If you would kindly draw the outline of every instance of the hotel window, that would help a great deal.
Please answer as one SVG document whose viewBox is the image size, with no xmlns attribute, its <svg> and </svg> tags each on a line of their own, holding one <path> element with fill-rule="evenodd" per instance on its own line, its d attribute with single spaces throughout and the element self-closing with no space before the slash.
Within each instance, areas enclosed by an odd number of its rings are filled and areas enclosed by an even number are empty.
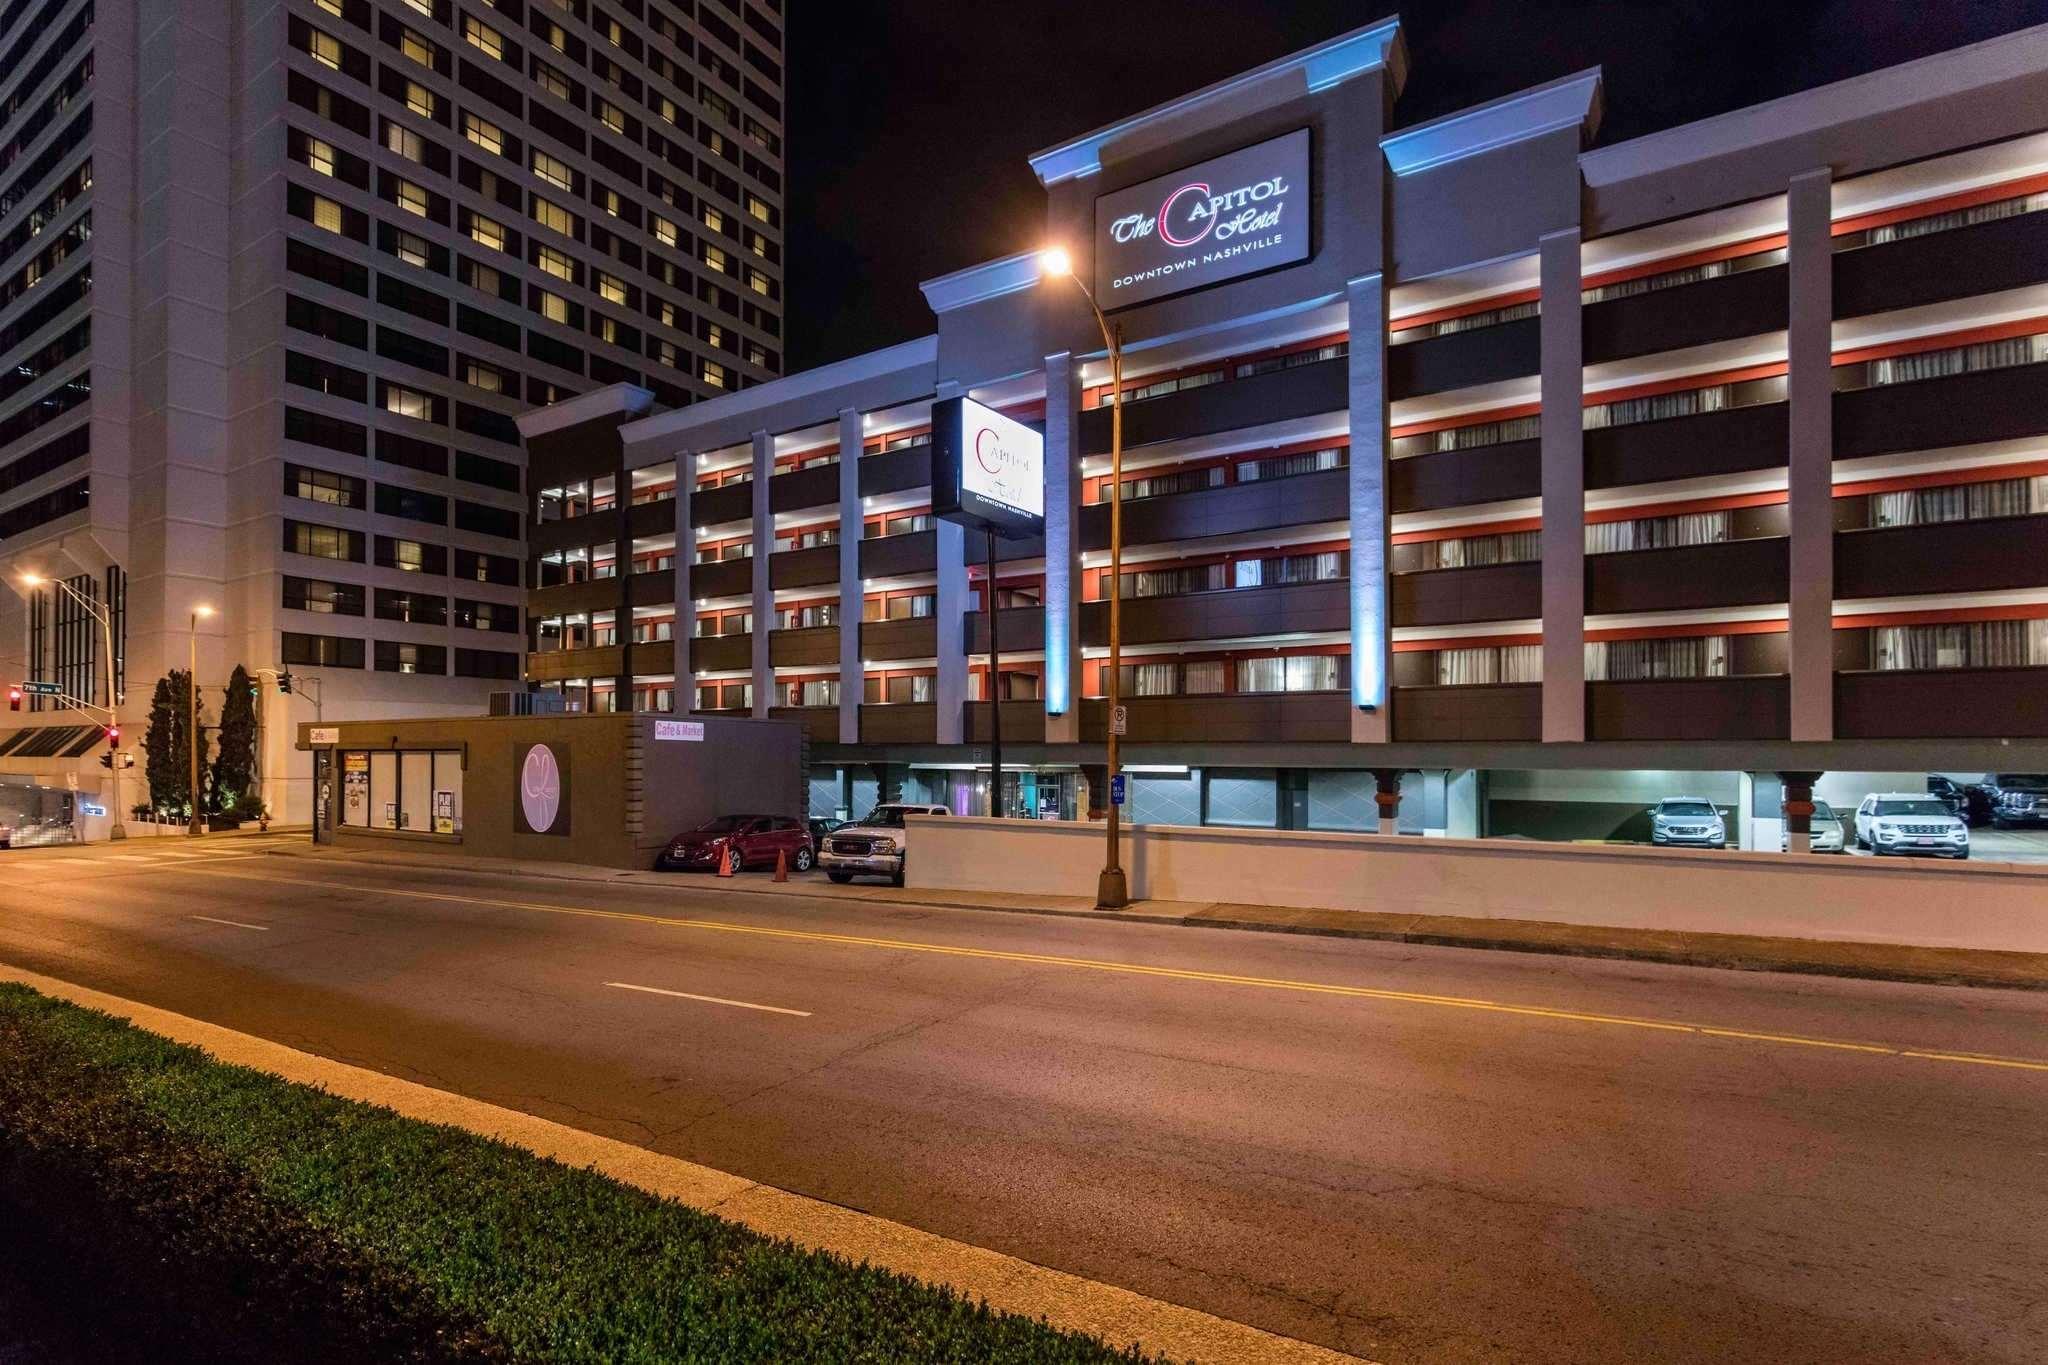
<svg viewBox="0 0 2048 1365">
<path fill-rule="evenodd" d="M 749 363 L 763 367 L 768 367 L 772 365 L 772 357 L 766 347 L 757 342 L 748 339 L 744 344 L 745 357 Z"/>
<path fill-rule="evenodd" d="M 1728 676 L 1729 670 L 1727 636 L 1698 636 L 1639 640 L 1596 641 L 1585 644 L 1585 676 L 1587 681 L 1615 681 Z"/>
<path fill-rule="evenodd" d="M 465 382 L 471 386 L 491 393 L 506 393 L 510 390 L 505 372 L 498 367 L 474 360 L 465 360 L 463 371 Z"/>
<path fill-rule="evenodd" d="M 676 247 L 678 239 L 678 230 L 677 225 L 659 216 L 654 216 L 651 220 L 651 229 L 656 240 L 665 246 Z"/>
<path fill-rule="evenodd" d="M 1918 489 L 1869 495 L 1872 525 L 1880 528 L 2041 514 L 2048 513 L 2048 475 Z"/>
<path fill-rule="evenodd" d="M 1723 542 L 1730 538 L 1730 518 L 1726 510 L 1586 524 L 1584 529 L 1586 554 L 1598 554 L 1681 547 Z M 1524 533 L 1532 542 L 1541 537 L 1539 532 Z M 1538 559 L 1539 553 L 1531 553 L 1527 558 Z"/>
<path fill-rule="evenodd" d="M 430 18 L 434 18 L 434 5 L 433 0 L 403 0 L 409 7 Z"/>
<path fill-rule="evenodd" d="M 596 291 L 608 302 L 623 305 L 627 303 L 627 289 L 623 280 L 601 271 L 596 274 Z"/>
<path fill-rule="evenodd" d="M 339 40 L 319 29 L 307 29 L 306 52 L 316 61 L 332 69 L 340 70 L 342 49 Z"/>
<path fill-rule="evenodd" d="M 1393 438 L 1390 444 L 1390 455 L 1394 458 L 1406 458 L 1422 454 L 1452 451 L 1538 439 L 1540 432 L 1540 417 L 1531 416 L 1446 428 L 1430 432 Z"/>
<path fill-rule="evenodd" d="M 434 421 L 433 400 L 430 395 L 395 384 L 387 384 L 385 392 L 385 409 L 395 414 L 424 421 Z"/>
<path fill-rule="evenodd" d="M 1588 405 L 1583 412 L 1583 427 L 1588 430 L 1635 424 L 1784 400 L 1787 394 L 1783 375 Z"/>
<path fill-rule="evenodd" d="M 783 609 L 781 625 L 785 629 L 800 629 L 833 626 L 839 623 L 839 612 L 837 603 L 827 602 Z"/>
<path fill-rule="evenodd" d="M 332 233 L 341 234 L 345 232 L 343 213 L 342 207 L 335 201 L 317 195 L 312 198 L 312 209 L 311 220 L 315 227 Z"/>
<path fill-rule="evenodd" d="M 419 163 L 423 161 L 425 152 L 424 139 L 417 133 L 398 124 L 387 122 L 384 130 L 385 134 L 384 141 L 387 149 L 412 162 Z"/>
<path fill-rule="evenodd" d="M 331 177 L 336 174 L 335 150 L 331 144 L 319 139 L 308 137 L 305 143 L 305 164 L 316 173 Z"/>
<path fill-rule="evenodd" d="M 567 35 L 560 25 L 551 21 L 546 21 L 540 30 L 543 41 L 550 47 L 560 53 L 567 53 Z"/>
<path fill-rule="evenodd" d="M 437 106 L 436 96 L 432 91 L 414 81 L 406 81 L 403 101 L 409 111 L 424 118 L 431 119 L 435 117 Z"/>
<path fill-rule="evenodd" d="M 399 47 L 402 55 L 416 63 L 431 69 L 436 65 L 438 54 L 436 45 L 410 28 L 401 28 Z"/>
<path fill-rule="evenodd" d="M 1833 374 L 1835 390 L 1844 391 L 2048 362 L 2048 333 L 1947 348 L 1835 367 Z"/>
<path fill-rule="evenodd" d="M 1540 531 L 1529 531 L 1436 540 L 1422 544 L 1421 566 L 1425 569 L 1451 569 L 1537 561 L 1540 557 Z M 1593 527 L 1587 526 L 1590 553 Z"/>
<path fill-rule="evenodd" d="M 624 112 L 617 106 L 604 99 L 596 99 L 594 112 L 601 123 L 612 132 L 623 135 L 625 131 L 626 123 Z"/>
<path fill-rule="evenodd" d="M 619 344 L 619 324 L 609 316 L 598 314 L 593 317 L 592 333 L 602 341 L 612 344 Z"/>
<path fill-rule="evenodd" d="M 1343 686 L 1340 676 L 1344 655 L 1302 655 L 1238 660 L 1236 666 L 1236 691 L 1243 693 L 1337 691 Z"/>
<path fill-rule="evenodd" d="M 1786 248 L 1749 253 L 1738 257 L 1665 271 L 1601 285 L 1582 291 L 1582 303 L 1589 305 L 1613 299 L 1628 297 L 1783 264 L 1787 259 Z"/>
<path fill-rule="evenodd" d="M 752 194 L 747 194 L 745 204 L 748 214 L 757 220 L 773 225 L 773 210 L 765 201 Z"/>
<path fill-rule="evenodd" d="M 473 144 L 495 155 L 504 155 L 504 132 L 494 124 L 474 114 L 465 112 L 463 116 L 463 131 L 466 138 Z"/>
<path fill-rule="evenodd" d="M 498 270 L 463 257 L 458 264 L 458 278 L 471 287 L 485 293 L 502 297 L 506 281 Z"/>
<path fill-rule="evenodd" d="M 565 162 L 536 148 L 531 151 L 531 169 L 538 178 L 561 189 L 573 191 L 573 177 L 571 169 Z"/>
<path fill-rule="evenodd" d="M 394 254 L 403 262 L 421 268 L 430 268 L 430 246 L 425 239 L 411 233 L 400 231 L 394 237 Z"/>
<path fill-rule="evenodd" d="M 428 194 L 424 187 L 405 180 L 399 180 L 394 183 L 394 201 L 400 209 L 421 217 L 426 217 L 429 212 Z"/>
<path fill-rule="evenodd" d="M 1233 469 L 1234 481 L 1240 483 L 1277 479 L 1347 467 L 1348 461 L 1348 447 L 1340 446 L 1240 462 Z"/>
<path fill-rule="evenodd" d="M 364 506 L 364 484 L 362 479 L 329 471 L 288 464 L 285 468 L 285 492 L 290 496 L 344 508 L 360 508 Z"/>
<path fill-rule="evenodd" d="M 1236 364 L 1233 372 L 1234 378 L 1240 379 L 1299 367 L 1348 356 L 1348 341 L 1341 341 L 1321 346 Z"/>
<path fill-rule="evenodd" d="M 364 595 L 361 586 L 289 576 L 284 576 L 282 591 L 283 608 L 322 614 L 360 616 L 364 615 Z"/>
<path fill-rule="evenodd" d="M 724 212 L 708 203 L 702 207 L 701 220 L 706 227 L 717 232 L 730 232 Z"/>
<path fill-rule="evenodd" d="M 282 662 L 287 665 L 351 668 L 363 668 L 364 642 L 359 638 L 323 636 L 286 631 L 282 633 Z"/>
<path fill-rule="evenodd" d="M 704 264 L 716 271 L 724 273 L 729 271 L 729 258 L 723 249 L 713 244 L 706 243 L 702 245 L 701 258 Z"/>
<path fill-rule="evenodd" d="M 492 58 L 502 60 L 504 53 L 504 41 L 502 35 L 472 16 L 463 16 L 463 35 L 466 42 Z"/>
<path fill-rule="evenodd" d="M 1917 670 L 1963 668 L 2035 667 L 2048 665 L 2048 619 L 1989 621 L 1936 625 L 1878 627 L 1871 630 L 1874 667 L 1880 670 Z"/>
<path fill-rule="evenodd" d="M 814 679 L 784 684 L 785 704 L 794 707 L 837 706 L 839 699 L 839 684 L 837 679 Z"/>
<path fill-rule="evenodd" d="M 1839 251 L 1911 238 L 2048 209 L 2048 191 L 2009 198 L 1889 224 L 1839 236 L 1834 239 L 1835 250 Z"/>
<path fill-rule="evenodd" d="M 362 557 L 362 544 L 359 533 L 345 529 L 286 520 L 284 528 L 284 548 L 287 552 L 330 560 L 359 562 Z"/>
<path fill-rule="evenodd" d="M 480 214 L 470 213 L 467 233 L 472 239 L 482 245 L 502 252 L 507 249 L 507 230 L 501 223 Z M 476 284 L 477 288 L 486 288 L 481 284 Z M 492 289 L 496 289 L 494 279 Z"/>
<path fill-rule="evenodd" d="M 682 369 L 684 356 L 674 343 L 664 340 L 654 340 L 651 347 L 650 356 L 663 366 L 674 369 Z"/>
<path fill-rule="evenodd" d="M 1396 318 L 1390 325 L 1390 344 L 1399 345 L 1462 332 L 1477 330 L 1538 315 L 1541 307 L 1536 300 L 1475 313 L 1409 326 Z"/>
<path fill-rule="evenodd" d="M 569 322 L 569 305 L 567 300 L 561 296 L 543 290 L 536 291 L 541 315 L 552 322 L 565 323 Z"/>
<path fill-rule="evenodd" d="M 1449 686 L 1531 683 L 1540 683 L 1542 676 L 1542 649 L 1539 644 L 1439 650 L 1435 652 L 1436 685 Z"/>
<path fill-rule="evenodd" d="M 658 98 L 656 105 L 657 116 L 667 123 L 674 126 L 677 122 L 677 108 L 673 101 L 663 96 Z"/>
<path fill-rule="evenodd" d="M 328 13 L 337 17 L 344 17 L 344 10 L 342 0 L 315 0 L 318 7 Z"/>
<path fill-rule="evenodd" d="M 1125 478 L 1123 482 L 1123 496 L 1127 501 L 1221 487 L 1226 483 L 1226 468 L 1221 464 L 1199 469 L 1167 472 L 1153 475 L 1139 475 Z"/>
<path fill-rule="evenodd" d="M 931 591 L 892 596 L 888 598 L 878 619 L 898 620 L 927 618 L 934 614 L 936 605 L 936 594 Z"/>
<path fill-rule="evenodd" d="M 573 284 L 576 278 L 574 264 L 566 254 L 554 248 L 542 245 L 536 245 L 536 264 L 546 273 L 562 280 Z"/>
<path fill-rule="evenodd" d="M 536 60 L 533 64 L 534 80 L 549 94 L 566 101 L 571 98 L 571 87 L 567 77 L 561 72 L 546 63 Z"/>
<path fill-rule="evenodd" d="M 385 640 L 375 642 L 375 668 L 379 671 L 407 674 L 423 674 L 444 675 L 446 670 L 445 647 Z"/>
<path fill-rule="evenodd" d="M 535 195 L 533 200 L 532 217 L 536 222 L 562 235 L 574 237 L 577 226 L 577 218 L 562 206 Z"/>
<path fill-rule="evenodd" d="M 595 201 L 599 207 L 607 216 L 615 217 L 619 215 L 621 202 L 617 192 L 609 188 L 601 188 L 595 197 Z"/>
<path fill-rule="evenodd" d="M 745 273 L 747 282 L 750 289 L 759 294 L 766 296 L 772 292 L 772 283 L 767 274 L 753 267 L 748 267 Z"/>
<path fill-rule="evenodd" d="M 402 539 L 382 540 L 382 546 L 388 550 L 388 567 L 405 572 L 421 572 L 425 570 L 428 557 L 428 547 L 417 541 Z"/>
<path fill-rule="evenodd" d="M 726 387 L 728 382 L 728 374 L 725 366 L 707 359 L 702 362 L 702 380 L 709 386 L 722 389 Z"/>
</svg>

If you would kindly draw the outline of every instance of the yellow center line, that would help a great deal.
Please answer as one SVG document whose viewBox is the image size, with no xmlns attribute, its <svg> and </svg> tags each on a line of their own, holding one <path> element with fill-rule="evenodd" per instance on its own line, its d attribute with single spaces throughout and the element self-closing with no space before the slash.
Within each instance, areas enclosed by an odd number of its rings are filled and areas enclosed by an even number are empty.
<svg viewBox="0 0 2048 1365">
<path fill-rule="evenodd" d="M 385 886 L 367 887 L 339 882 L 235 872 L 185 865 L 163 871 L 464 905 L 501 908 L 776 939 L 1045 966 L 1439 1007 L 1781 1045 L 1841 1050 L 1891 1057 L 1980 1064 L 2048 1073 L 2048 1061 L 1837 1040 L 1446 995 L 1170 967 L 1087 958 L 763 926 Z"/>
</svg>

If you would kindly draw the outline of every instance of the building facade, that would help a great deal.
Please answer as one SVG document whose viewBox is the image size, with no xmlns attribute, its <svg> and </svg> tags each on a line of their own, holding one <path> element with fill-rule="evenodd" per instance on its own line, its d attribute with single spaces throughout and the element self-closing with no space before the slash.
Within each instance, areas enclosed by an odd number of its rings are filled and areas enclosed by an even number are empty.
<svg viewBox="0 0 2048 1365">
<path fill-rule="evenodd" d="M 1414 127 L 1392 121 L 1409 70 L 1397 20 L 1349 34 L 1036 155 L 1046 219 L 1019 232 L 1020 254 L 926 283 L 934 335 L 673 412 L 643 388 L 600 391 L 522 417 L 535 489 L 529 678 L 589 706 L 793 715 L 810 729 L 814 814 L 859 811 L 879 794 L 985 809 L 991 706 L 1000 708 L 1012 809 L 1072 816 L 1101 803 L 1109 597 L 1118 591 L 1133 817 L 1168 822 L 1369 829 L 1397 790 L 1405 828 L 1594 838 L 1660 795 L 1701 794 L 1740 813 L 1744 840 L 1777 838 L 1782 804 L 1838 773 L 1879 790 L 1933 771 L 2048 768 L 2048 52 L 2041 28 L 1613 146 L 1596 147 L 1601 77 L 1588 71 Z M 1044 430 L 1045 536 L 1005 545 L 991 586 L 979 541 L 930 516 L 930 404 L 965 394 Z M 1074 279 L 1040 279 L 1036 251 L 1063 246 L 1122 336 L 1123 391 L 1112 392 L 1102 335 Z M 1110 423 L 1122 407 L 1122 581 L 1108 577 Z M 624 583 L 569 582 L 561 566 L 630 544 L 637 571 Z M 1002 610 L 1001 678 L 988 676 L 990 590 Z"/>
<path fill-rule="evenodd" d="M 0 573 L 0 669 L 12 680 L 52 680 L 92 706 L 106 704 L 105 634 L 92 612 L 111 604 L 127 749 L 137 745 L 154 681 L 194 651 L 209 712 L 235 663 L 264 671 L 262 791 L 284 817 L 306 819 L 311 771 L 290 740 L 296 721 L 477 712 L 522 672 L 526 490 L 515 413 L 600 385 L 640 384 L 674 407 L 770 377 L 781 368 L 782 33 L 780 0 L 293 0 L 246 6 L 167 0 L 8 0 L 0 12 Z M 78 724 L 79 712 L 34 696 L 19 723 Z M 78 594 L 24 584 L 25 573 L 67 582 Z M 273 680 L 288 669 L 301 685 L 281 697 Z M 126 803 L 144 798 L 138 765 Z"/>
</svg>

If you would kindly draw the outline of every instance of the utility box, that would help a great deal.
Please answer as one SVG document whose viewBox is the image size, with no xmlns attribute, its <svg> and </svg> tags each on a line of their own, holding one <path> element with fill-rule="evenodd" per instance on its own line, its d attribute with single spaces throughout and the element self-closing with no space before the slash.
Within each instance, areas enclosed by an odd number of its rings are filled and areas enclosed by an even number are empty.
<svg viewBox="0 0 2048 1365">
<path fill-rule="evenodd" d="M 297 747 L 314 755 L 314 838 L 319 842 L 360 849 L 446 850 L 466 856 L 583 863 L 630 869 L 648 867 L 672 835 L 722 814 L 804 815 L 803 732 L 797 721 L 718 717 L 676 718 L 647 714 L 534 714 L 300 724 Z"/>
</svg>

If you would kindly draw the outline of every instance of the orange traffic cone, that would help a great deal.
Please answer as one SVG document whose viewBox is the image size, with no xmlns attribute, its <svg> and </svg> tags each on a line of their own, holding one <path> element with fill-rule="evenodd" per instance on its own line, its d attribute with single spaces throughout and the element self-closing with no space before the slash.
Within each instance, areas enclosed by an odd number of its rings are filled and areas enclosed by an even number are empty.
<svg viewBox="0 0 2048 1365">
<path fill-rule="evenodd" d="M 788 859 L 786 849 L 778 851 L 777 861 L 773 881 L 778 882 L 786 882 L 788 878 Z"/>
<path fill-rule="evenodd" d="M 736 870 L 739 859 L 737 848 L 729 845 L 724 855 L 720 860 L 717 875 L 722 878 L 729 878 L 733 876 Z"/>
</svg>

